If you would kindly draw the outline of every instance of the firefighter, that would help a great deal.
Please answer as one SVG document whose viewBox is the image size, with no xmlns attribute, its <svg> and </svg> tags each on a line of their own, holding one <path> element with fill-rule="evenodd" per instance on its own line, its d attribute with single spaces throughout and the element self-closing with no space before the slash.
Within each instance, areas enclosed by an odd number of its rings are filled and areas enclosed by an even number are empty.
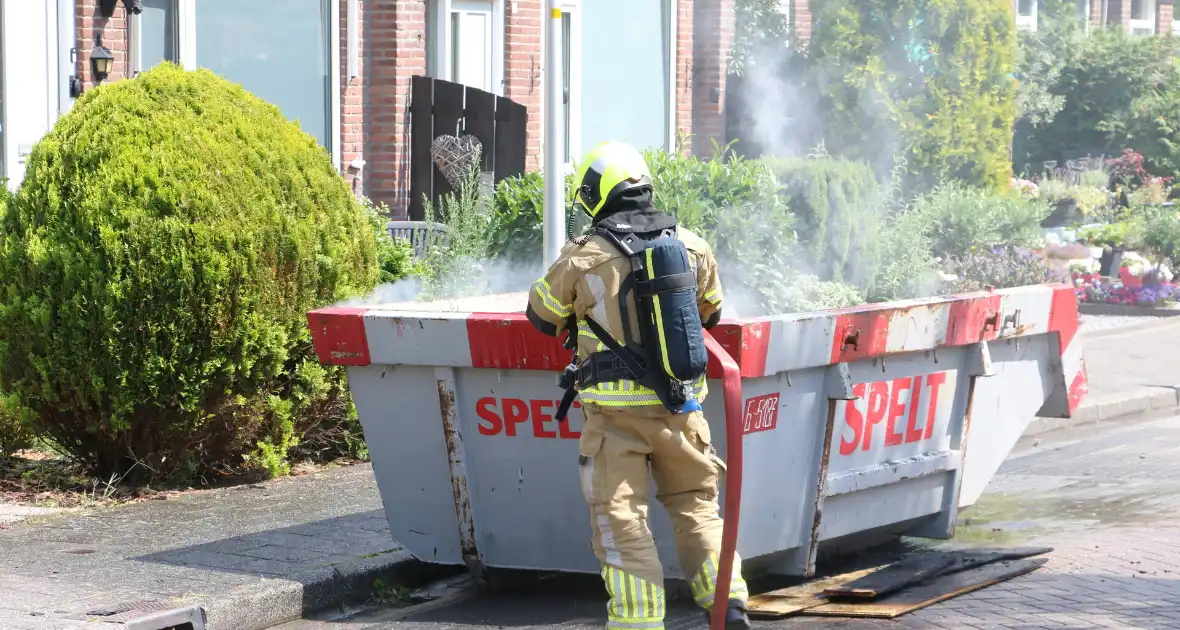
<svg viewBox="0 0 1180 630">
<path fill-rule="evenodd" d="M 725 465 L 717 455 L 700 404 L 706 395 L 703 331 L 719 322 L 722 296 L 716 261 L 708 243 L 653 206 L 651 177 L 642 154 L 624 143 L 606 142 L 592 149 L 579 165 L 574 182 L 575 203 L 591 217 L 590 231 L 566 243 L 558 258 L 530 290 L 526 314 L 531 323 L 544 334 L 555 336 L 566 330 L 576 355 L 568 373 L 566 409 L 577 391 L 585 419 L 579 446 L 580 482 L 591 513 L 592 543 L 609 596 L 607 629 L 662 629 L 666 606 L 663 571 L 648 523 L 650 477 L 658 487 L 656 497 L 671 515 L 679 561 L 696 602 L 708 615 L 713 606 L 723 526 L 717 498 Z M 749 592 L 741 575 L 740 558 L 734 557 L 726 628 L 750 628 L 746 604 Z"/>
</svg>

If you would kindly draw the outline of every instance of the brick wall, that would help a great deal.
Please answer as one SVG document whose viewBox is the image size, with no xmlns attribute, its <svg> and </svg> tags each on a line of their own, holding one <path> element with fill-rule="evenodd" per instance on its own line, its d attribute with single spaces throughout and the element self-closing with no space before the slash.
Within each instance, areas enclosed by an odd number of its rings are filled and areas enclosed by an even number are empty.
<svg viewBox="0 0 1180 630">
<path fill-rule="evenodd" d="M 790 29 L 793 45 L 797 47 L 802 47 L 808 42 L 813 31 L 813 17 L 810 8 L 810 0 L 782 0 L 791 3 L 790 10 Z"/>
<path fill-rule="evenodd" d="M 694 31 L 688 35 L 692 43 L 691 58 L 686 60 L 694 70 L 695 79 L 692 89 L 691 115 L 693 136 L 692 151 L 699 155 L 711 154 L 713 139 L 724 145 L 726 133 L 726 120 L 724 104 L 726 100 L 726 80 L 730 49 L 733 41 L 735 16 L 733 0 L 696 0 L 692 23 Z"/>
<path fill-rule="evenodd" d="M 367 0 L 364 29 L 366 45 L 366 80 L 362 91 L 363 145 L 365 149 L 364 189 L 374 199 L 385 202 L 398 215 L 404 215 L 407 206 L 409 186 L 409 105 L 411 76 L 426 74 L 426 7 L 422 0 Z"/>
<path fill-rule="evenodd" d="M 1155 16 L 1156 22 L 1156 33 L 1159 35 L 1166 35 L 1171 33 L 1173 24 L 1174 12 L 1173 0 L 1157 0 Z"/>
<path fill-rule="evenodd" d="M 1131 13 L 1131 0 L 1108 0 L 1106 22 L 1108 26 L 1117 24 L 1122 25 L 1126 30 L 1130 31 Z"/>
<path fill-rule="evenodd" d="M 699 7 L 719 0 L 675 0 L 676 14 L 676 55 L 674 85 L 676 135 L 675 141 L 679 143 L 683 138 L 684 144 L 678 147 L 683 153 L 696 152 L 696 139 L 693 134 L 698 125 L 695 114 L 696 103 L 694 97 L 699 89 L 696 79 L 701 68 L 700 61 L 696 55 L 696 38 L 699 32 L 696 27 L 696 13 Z"/>
<path fill-rule="evenodd" d="M 1101 0 L 1090 0 L 1090 14 L 1089 18 L 1092 25 L 1096 27 L 1101 27 L 1103 21 L 1102 8 L 1102 4 Z"/>
<path fill-rule="evenodd" d="M 103 17 L 99 8 L 97 0 L 78 0 L 76 13 L 77 57 L 77 72 L 84 82 L 84 89 L 89 89 L 99 83 L 93 73 L 93 66 L 91 62 L 91 53 L 96 43 L 97 38 L 101 36 L 103 46 L 112 52 L 114 59 L 113 69 L 104 81 L 109 82 L 116 81 L 126 76 L 128 56 L 127 18 L 125 6 L 120 2 L 110 18 Z"/>
<path fill-rule="evenodd" d="M 528 108 L 526 170 L 538 170 L 543 162 L 540 143 L 542 130 L 541 104 L 543 99 L 541 85 L 542 69 L 544 60 L 542 43 L 544 2 L 540 0 L 506 0 L 505 19 L 506 24 L 505 45 L 504 96 Z"/>
</svg>

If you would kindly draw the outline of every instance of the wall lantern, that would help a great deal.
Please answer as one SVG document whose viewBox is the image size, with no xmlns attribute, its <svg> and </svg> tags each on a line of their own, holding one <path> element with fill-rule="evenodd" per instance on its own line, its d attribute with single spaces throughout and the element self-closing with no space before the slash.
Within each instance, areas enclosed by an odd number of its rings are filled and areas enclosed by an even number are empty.
<svg viewBox="0 0 1180 630">
<path fill-rule="evenodd" d="M 103 18 L 111 18 L 117 5 L 120 0 L 100 0 L 99 5 L 100 13 Z M 142 13 L 142 0 L 123 0 L 124 5 L 129 12 L 136 15 Z"/>
<path fill-rule="evenodd" d="M 100 81 L 106 78 L 110 73 L 113 68 L 114 62 L 114 57 L 110 50 L 109 50 L 102 45 L 102 39 L 100 35 L 96 40 L 95 46 L 91 53 L 90 58 L 95 76 Z"/>
</svg>

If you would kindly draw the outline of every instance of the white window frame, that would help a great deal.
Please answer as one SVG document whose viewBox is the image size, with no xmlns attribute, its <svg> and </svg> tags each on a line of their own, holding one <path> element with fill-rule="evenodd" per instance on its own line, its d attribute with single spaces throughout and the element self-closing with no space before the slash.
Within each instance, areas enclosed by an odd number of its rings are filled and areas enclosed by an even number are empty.
<svg viewBox="0 0 1180 630">
<path fill-rule="evenodd" d="M 581 157 L 582 151 L 580 134 L 582 109 L 582 68 L 579 62 L 583 57 L 582 8 L 582 0 L 563 0 L 558 7 L 562 12 L 570 15 L 570 71 L 568 81 L 570 87 L 569 98 L 569 118 L 566 122 L 569 130 L 569 141 L 566 151 L 569 157 L 565 162 L 566 167 L 572 167 L 573 163 Z"/>
<path fill-rule="evenodd" d="M 1021 0 L 1013 0 L 1013 7 L 1017 28 L 1036 32 L 1038 24 L 1039 4 L 1039 0 L 1030 0 L 1032 8 L 1031 15 L 1022 15 L 1019 10 Z"/>
<path fill-rule="evenodd" d="M 572 147 L 567 150 L 572 159 L 564 166 L 571 167 L 574 160 L 580 159 L 582 153 L 580 128 L 581 123 L 582 64 L 578 62 L 583 58 L 583 37 L 581 25 L 583 2 L 590 2 L 594 0 L 562 0 L 557 4 L 561 10 L 575 16 L 571 21 L 571 97 L 570 134 Z M 664 151 L 675 151 L 677 124 L 677 73 L 678 4 L 683 0 L 659 0 L 669 18 L 668 32 L 666 38 L 668 57 L 668 77 L 665 88 L 668 95 Z M 543 2 L 540 15 L 542 37 L 539 91 L 545 95 L 545 62 L 548 58 L 548 15 L 546 6 Z M 546 99 L 541 97 L 538 111 L 541 121 L 545 120 Z M 540 146 L 543 154 L 546 140 L 545 126 L 541 125 Z"/>
<path fill-rule="evenodd" d="M 342 129 L 341 46 L 342 38 L 340 0 L 320 0 L 328 2 L 329 8 L 329 110 L 328 114 L 330 155 L 336 170 L 342 169 Z M 178 62 L 185 70 L 197 70 L 196 39 L 196 0 L 172 0 L 176 17 L 176 35 Z M 129 77 L 142 70 L 141 19 L 139 15 L 130 15 L 128 26 L 128 39 L 130 51 L 128 57 Z"/>
<path fill-rule="evenodd" d="M 1172 34 L 1175 36 L 1180 36 L 1180 19 L 1173 19 L 1172 24 Z"/>
<path fill-rule="evenodd" d="M 428 28 L 428 53 L 427 74 L 432 77 L 448 81 L 455 81 L 451 71 L 452 66 L 451 55 L 453 40 L 451 30 L 451 20 L 452 6 L 468 4 L 471 0 L 428 0 L 427 12 Z M 483 3 L 490 4 L 492 17 L 491 34 L 492 93 L 503 97 L 505 93 L 505 0 L 483 0 Z"/>
<path fill-rule="evenodd" d="M 1131 33 L 1137 35 L 1155 35 L 1155 24 L 1156 4 L 1156 0 L 1141 0 L 1141 7 L 1147 14 L 1147 18 L 1137 17 L 1132 12 L 1129 27 Z"/>
</svg>

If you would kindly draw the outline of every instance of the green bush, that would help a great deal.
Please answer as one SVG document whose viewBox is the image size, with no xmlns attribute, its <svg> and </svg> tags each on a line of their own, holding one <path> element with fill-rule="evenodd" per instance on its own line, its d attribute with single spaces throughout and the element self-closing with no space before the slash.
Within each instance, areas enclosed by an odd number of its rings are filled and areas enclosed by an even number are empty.
<svg viewBox="0 0 1180 630">
<path fill-rule="evenodd" d="M 645 156 L 654 179 L 654 203 L 658 208 L 676 215 L 681 223 L 710 242 L 718 259 L 730 315 L 754 316 L 819 308 L 823 303 L 833 308 L 863 301 L 859 289 L 837 282 L 830 282 L 798 273 L 803 258 L 795 233 L 795 216 L 791 213 L 773 171 L 762 161 L 744 159 L 718 146 L 711 160 L 661 151 L 649 151 Z M 502 181 L 495 191 L 488 228 L 489 256 L 504 258 L 517 265 L 540 262 L 543 184 L 540 174 L 530 173 Z M 585 225 L 585 217 L 576 210 L 576 225 Z"/>
<path fill-rule="evenodd" d="M 975 247 L 987 248 L 997 246 L 1034 247 L 1043 239 L 1040 223 L 1052 212 L 1050 206 L 1044 202 L 1025 199 L 1013 194 L 1001 195 L 951 182 L 916 200 L 913 208 L 930 226 L 931 250 L 937 257 L 961 256 Z"/>
<path fill-rule="evenodd" d="M 7 395 L 0 395 L 0 459 L 32 446 L 34 437 L 30 427 L 32 418 L 30 412 L 21 406 L 14 396 Z"/>
<path fill-rule="evenodd" d="M 1180 174 L 1180 68 L 1175 60 L 1180 50 L 1180 39 L 1169 37 L 1141 37 L 1128 34 L 1119 29 L 1097 31 L 1073 45 L 1073 52 L 1058 59 L 1053 73 L 1040 80 L 1047 83 L 1049 92 L 1064 99 L 1062 106 L 1050 122 L 1034 127 L 1022 124 L 1014 141 L 1013 155 L 1018 164 L 1037 170 L 1043 161 L 1061 161 L 1069 152 L 1078 151 L 1117 156 L 1122 149 L 1129 147 L 1142 154 L 1150 171 L 1163 175 Z"/>
<path fill-rule="evenodd" d="M 519 264 L 539 264 L 542 259 L 544 182 L 540 172 L 528 172 L 521 175 L 504 179 L 496 185 L 490 204 L 491 210 L 487 228 L 490 255 Z M 567 202 L 565 213 L 567 220 L 572 216 L 576 226 L 584 223 L 582 212 Z M 565 191 L 572 188 L 572 176 L 566 176 Z"/>
<path fill-rule="evenodd" d="M 339 368 L 321 366 L 313 353 L 305 312 L 371 290 L 378 280 L 377 249 L 370 222 L 324 150 L 273 106 L 205 70 L 188 72 L 166 63 L 133 78 L 87 92 L 34 148 L 20 192 L 3 216 L 0 250 L 0 385 L 36 415 L 36 427 L 99 475 L 132 471 L 134 476 L 185 477 L 244 464 L 280 474 L 296 450 L 312 455 L 356 446 L 355 416 Z"/>
<path fill-rule="evenodd" d="M 390 283 L 417 272 L 413 256 L 412 245 L 402 238 L 394 239 L 388 231 L 389 212 L 384 203 L 376 204 L 366 198 L 361 198 L 360 201 L 364 209 L 376 242 L 376 249 L 380 283 Z"/>
<path fill-rule="evenodd" d="M 902 209 L 893 215 L 883 230 L 881 260 L 872 288 L 867 293 L 868 301 L 877 302 L 924 297 L 938 293 L 941 285 L 938 275 L 937 261 L 933 253 L 934 243 L 931 235 L 933 226 L 926 215 L 918 209 L 911 207 Z"/>
<path fill-rule="evenodd" d="M 821 157 L 817 159 L 767 159 L 768 163 L 782 184 L 788 205 L 797 218 L 799 239 L 804 242 L 808 266 L 823 280 L 846 283 L 870 289 L 879 264 L 886 207 L 881 189 L 871 169 L 863 163 Z"/>
<path fill-rule="evenodd" d="M 1010 0 L 833 0 L 812 3 L 814 27 L 801 89 L 821 95 L 814 111 L 825 112 L 824 141 L 834 155 L 868 161 L 879 174 L 885 174 L 899 149 L 908 168 L 906 190 L 924 189 L 948 178 L 990 188 L 1006 187 L 1011 177 L 1009 152 L 1014 115 L 1015 83 L 1013 77 L 1016 43 L 1013 12 Z"/>
</svg>

